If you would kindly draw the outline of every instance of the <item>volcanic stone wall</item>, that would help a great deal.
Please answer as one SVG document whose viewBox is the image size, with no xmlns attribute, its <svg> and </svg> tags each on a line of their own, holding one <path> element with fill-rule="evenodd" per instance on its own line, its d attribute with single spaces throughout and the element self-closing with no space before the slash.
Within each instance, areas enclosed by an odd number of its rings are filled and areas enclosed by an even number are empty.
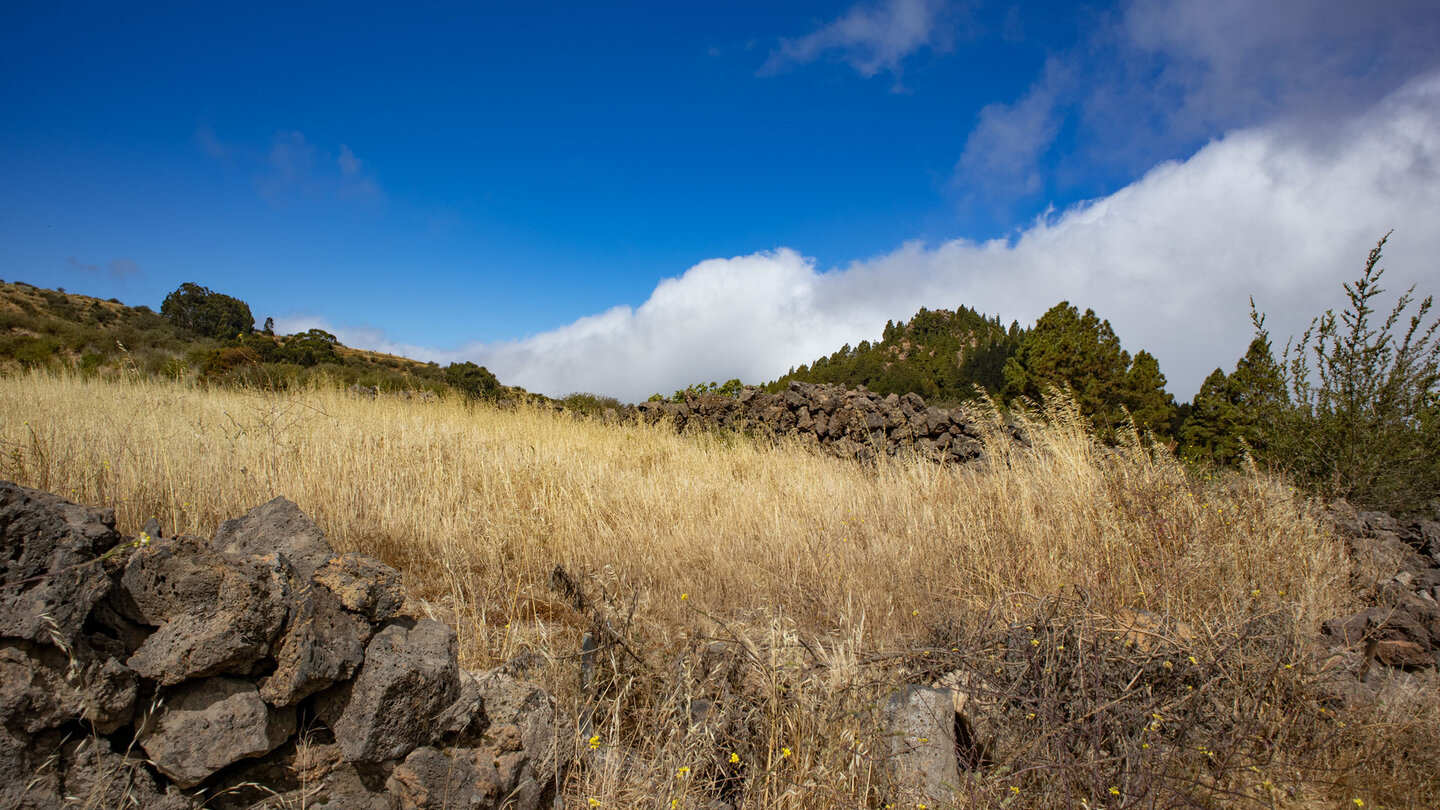
<svg viewBox="0 0 1440 810">
<path fill-rule="evenodd" d="M 280 497 L 222 525 L 214 538 L 163 537 L 154 522 L 137 538 L 116 533 L 113 511 L 88 509 L 35 490 L 0 481 L 0 808 L 127 807 L 176 809 L 201 807 L 494 808 L 529 810 L 550 805 L 563 767 L 556 732 L 566 726 L 549 695 L 502 672 L 468 672 L 458 666 L 456 634 L 448 625 L 407 614 L 400 574 L 380 561 L 357 553 L 335 554 L 318 528 L 292 503 Z"/>
<path fill-rule="evenodd" d="M 688 396 L 683 402 L 648 402 L 637 405 L 638 414 L 644 421 L 657 422 L 668 417 L 680 430 L 727 429 L 767 432 L 776 435 L 795 435 L 838 457 L 865 460 L 912 451 L 946 462 L 964 462 L 981 457 L 980 427 L 965 417 L 961 410 L 929 407 L 917 393 L 882 396 L 861 386 L 851 390 L 841 386 L 793 382 L 782 392 L 773 394 L 748 386 L 736 397 L 708 394 Z M 1019 430 L 1007 428 L 1014 439 L 1021 440 Z"/>
</svg>

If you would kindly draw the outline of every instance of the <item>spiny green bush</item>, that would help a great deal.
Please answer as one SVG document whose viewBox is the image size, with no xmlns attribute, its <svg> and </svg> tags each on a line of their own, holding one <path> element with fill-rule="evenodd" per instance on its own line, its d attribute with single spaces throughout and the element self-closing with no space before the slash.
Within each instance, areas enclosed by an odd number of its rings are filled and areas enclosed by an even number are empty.
<svg viewBox="0 0 1440 810">
<path fill-rule="evenodd" d="M 1405 512 L 1421 511 L 1440 491 L 1440 343 L 1434 340 L 1440 320 L 1429 319 L 1434 297 L 1427 296 L 1407 315 L 1414 301 L 1414 286 L 1399 296 L 1381 323 L 1375 323 L 1384 269 L 1378 266 L 1388 234 L 1369 253 L 1362 276 L 1344 285 L 1348 306 L 1337 315 L 1332 309 L 1314 319 L 1299 341 L 1286 347 L 1281 364 L 1288 395 L 1287 406 L 1278 409 L 1270 427 L 1266 455 L 1327 497 L 1345 497 L 1359 505 Z"/>
</svg>

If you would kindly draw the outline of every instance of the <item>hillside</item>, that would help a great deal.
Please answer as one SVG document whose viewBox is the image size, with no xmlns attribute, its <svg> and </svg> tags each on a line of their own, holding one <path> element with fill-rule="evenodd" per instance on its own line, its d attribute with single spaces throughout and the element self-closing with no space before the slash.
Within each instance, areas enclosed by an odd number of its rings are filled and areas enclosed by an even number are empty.
<svg viewBox="0 0 1440 810">
<path fill-rule="evenodd" d="M 1351 512 L 1333 524 L 1317 503 L 1260 470 L 1197 477 L 1172 456 L 1133 446 L 1103 448 L 1063 409 L 1024 424 L 1030 447 L 1013 444 L 999 421 L 977 424 L 989 465 L 944 466 L 898 458 L 867 466 L 808 452 L 796 442 L 761 444 L 643 424 L 562 418 L 546 408 L 358 396 L 332 388 L 274 391 L 25 372 L 0 385 L 0 477 L 113 511 L 117 530 L 132 538 L 154 517 L 165 535 L 213 536 L 221 522 L 283 494 L 317 522 L 335 551 L 368 553 L 400 571 L 418 615 L 453 625 L 460 667 L 503 670 L 544 687 L 585 730 L 572 732 L 560 795 L 564 807 L 949 807 L 1067 808 L 1081 806 L 1429 807 L 1440 801 L 1440 705 L 1428 646 L 1436 613 L 1417 589 L 1433 585 L 1438 572 L 1407 545 L 1416 537 L 1439 554 L 1440 526 L 1410 527 Z M 941 698 L 954 723 L 899 739 L 887 714 L 897 694 Z M 890 768 L 914 749 L 945 763 L 960 793 L 938 802 Z M 186 790 L 186 798 L 220 798 L 227 770 Z M 245 771 L 262 787 L 285 791 L 293 773 Z M 322 715 L 305 737 L 321 751 L 335 743 Z M 124 753 L 135 733 L 126 725 L 97 743 Z M 1369 659 L 1354 630 L 1383 634 Z M 1346 536 L 1345 523 L 1374 525 L 1371 539 Z M 286 807 L 254 787 L 254 807 Z M 970 736 L 957 761 L 956 728 Z"/>
<path fill-rule="evenodd" d="M 847 345 L 830 355 L 795 369 L 766 386 L 773 391 L 781 390 L 791 381 L 861 386 L 883 395 L 917 393 L 933 404 L 950 405 L 976 398 L 976 385 L 995 396 L 1003 390 L 1005 364 L 1016 352 L 1027 331 L 1014 322 L 1007 329 L 997 317 L 989 318 L 963 305 L 955 311 L 920 309 L 909 322 L 887 323 L 880 342 L 863 341 L 855 347 Z"/>
<path fill-rule="evenodd" d="M 317 329 L 289 336 L 251 329 L 228 338 L 212 337 L 181 326 L 147 306 L 128 306 L 115 299 L 103 300 L 62 290 L 49 290 L 18 281 L 0 283 L 0 371 L 30 369 L 73 369 L 85 374 L 114 375 L 124 372 L 209 384 L 286 388 L 313 382 L 372 388 L 377 392 L 442 392 L 456 389 L 491 398 L 531 398 L 521 388 L 505 386 L 481 367 L 461 363 L 444 369 L 438 364 L 344 346 L 332 335 Z"/>
</svg>

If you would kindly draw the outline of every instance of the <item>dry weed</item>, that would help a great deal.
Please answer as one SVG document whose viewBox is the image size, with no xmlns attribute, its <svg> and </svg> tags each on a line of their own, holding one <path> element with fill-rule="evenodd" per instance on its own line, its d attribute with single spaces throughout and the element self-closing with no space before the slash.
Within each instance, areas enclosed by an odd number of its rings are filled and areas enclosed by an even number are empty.
<svg viewBox="0 0 1440 810">
<path fill-rule="evenodd" d="M 542 410 L 362 397 L 325 389 L 286 393 L 197 389 L 143 380 L 121 382 L 27 374 L 0 381 L 0 476 L 115 509 L 122 529 L 133 534 L 152 515 L 172 530 L 199 534 L 275 495 L 287 495 L 317 520 L 337 548 L 372 553 L 399 567 L 426 609 L 456 625 L 468 667 L 511 666 L 551 688 L 584 724 L 565 796 L 574 806 L 698 807 L 718 798 L 749 807 L 882 807 L 890 793 L 876 711 L 895 686 L 969 671 L 1007 744 L 1004 764 L 976 769 L 962 806 L 1302 806 L 1352 800 L 1416 807 L 1436 799 L 1435 692 L 1418 691 L 1405 715 L 1339 717 L 1311 642 L 1320 620 L 1354 608 L 1349 560 L 1311 504 L 1285 484 L 1255 471 L 1207 477 L 1133 441 L 1114 449 L 1094 444 L 1072 410 L 1029 415 L 1030 449 L 1010 446 L 992 412 L 987 464 L 952 469 L 906 458 L 865 466 L 816 455 L 785 441 L 765 443 L 712 435 L 680 437 L 667 427 L 575 419 Z M 1152 648 L 1116 630 L 1115 616 L 1140 615 L 1189 634 Z M 558 565 L 585 594 L 586 606 L 551 585 Z M 587 631 L 599 649 L 580 656 Z"/>
</svg>

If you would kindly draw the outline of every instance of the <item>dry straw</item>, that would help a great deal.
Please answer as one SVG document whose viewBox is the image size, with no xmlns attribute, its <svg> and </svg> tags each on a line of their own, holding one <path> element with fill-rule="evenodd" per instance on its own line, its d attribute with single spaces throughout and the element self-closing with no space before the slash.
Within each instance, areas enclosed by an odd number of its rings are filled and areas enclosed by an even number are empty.
<svg viewBox="0 0 1440 810">
<path fill-rule="evenodd" d="M 31 374 L 0 379 L 0 475 L 84 503 L 114 506 L 122 532 L 135 533 L 150 516 L 174 531 L 209 535 L 221 521 L 281 494 L 315 518 L 337 548 L 372 553 L 397 566 L 426 610 L 457 625 L 465 665 L 484 668 L 520 657 L 588 726 L 565 794 L 575 806 L 694 807 L 718 794 L 751 807 L 871 806 L 887 797 L 872 709 L 890 683 L 933 676 L 1015 639 L 1015 628 L 1050 622 L 1032 645 L 1049 655 L 1090 618 L 1135 610 L 1190 626 L 1199 661 L 1259 652 L 1235 640 L 1261 617 L 1274 617 L 1268 656 L 1301 649 L 1321 620 L 1356 607 L 1345 548 L 1326 529 L 1315 506 L 1281 481 L 1254 470 L 1217 476 L 1198 474 L 1134 441 L 1109 449 L 1092 442 L 1072 408 L 1028 417 L 1029 449 L 1008 444 L 993 412 L 976 416 L 992 425 L 986 464 L 952 468 L 903 457 L 867 466 L 821 456 L 787 442 L 759 442 L 731 435 L 679 436 L 669 427 L 574 418 L 542 409 L 362 396 L 327 388 L 287 392 L 203 389 L 158 382 Z M 1356 791 L 1350 766 L 1381 756 L 1386 771 L 1362 786 L 1374 795 L 1417 796 L 1435 789 L 1374 745 L 1342 735 L 1307 753 L 1317 770 L 1230 779 L 1223 789 L 1259 799 L 1264 783 L 1292 785 L 1289 801 L 1327 801 Z M 1096 785 L 1070 779 L 1065 800 L 1043 790 L 1043 767 L 1023 776 L 978 771 L 968 803 L 1061 806 L 1067 801 L 1120 807 L 1107 782 L 1142 765 L 1117 761 L 1099 768 Z M 1188 758 L 1150 761 L 1144 768 L 1188 773 L 1187 781 L 1127 782 L 1123 797 L 1205 794 L 1218 789 Z M 576 652 L 598 618 L 609 624 L 598 672 L 582 693 Z M 594 608 L 582 613 L 550 584 L 557 565 L 580 582 Z M 1210 692 L 1239 695 L 1261 674 L 1241 667 Z M 725 721 L 691 724 L 692 699 L 715 700 Z M 1125 669 L 1123 649 L 1112 664 L 1072 664 L 1101 678 Z M 727 670 L 708 660 L 717 645 L 729 649 Z M 1051 777 L 1070 772 L 1050 751 Z M 1047 700 L 1072 687 L 1055 683 Z"/>
</svg>

